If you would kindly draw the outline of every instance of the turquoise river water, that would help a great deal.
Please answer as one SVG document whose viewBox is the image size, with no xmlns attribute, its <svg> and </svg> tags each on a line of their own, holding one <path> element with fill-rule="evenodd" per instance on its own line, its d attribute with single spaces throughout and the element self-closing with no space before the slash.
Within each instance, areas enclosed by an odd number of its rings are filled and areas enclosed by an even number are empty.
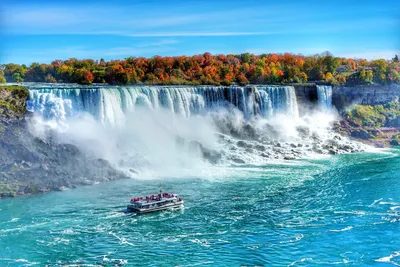
<svg viewBox="0 0 400 267">
<path fill-rule="evenodd" d="M 131 197 L 154 193 L 158 190 L 159 180 L 126 180 L 40 195 L 0 200 L 0 266 L 129 266 L 332 266 L 400 266 L 400 149 L 383 153 L 369 153 L 335 156 L 327 159 L 294 161 L 289 164 L 258 166 L 210 170 L 208 177 L 162 179 L 166 191 L 178 193 L 185 199 L 185 208 L 180 211 L 169 211 L 137 216 L 122 212 Z"/>
</svg>

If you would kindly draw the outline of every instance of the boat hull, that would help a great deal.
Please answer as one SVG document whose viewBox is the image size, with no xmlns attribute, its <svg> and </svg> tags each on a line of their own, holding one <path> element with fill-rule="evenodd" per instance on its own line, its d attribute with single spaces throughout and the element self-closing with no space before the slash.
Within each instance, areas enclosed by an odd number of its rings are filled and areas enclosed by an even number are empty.
<svg viewBox="0 0 400 267">
<path fill-rule="evenodd" d="M 133 212 L 139 214 L 149 213 L 154 212 L 171 209 L 179 209 L 183 207 L 184 206 L 183 203 L 173 203 L 175 204 L 171 204 L 158 207 L 151 208 L 145 209 L 139 209 L 135 207 L 132 205 L 128 205 L 127 207 L 127 211 L 129 212 Z"/>
</svg>

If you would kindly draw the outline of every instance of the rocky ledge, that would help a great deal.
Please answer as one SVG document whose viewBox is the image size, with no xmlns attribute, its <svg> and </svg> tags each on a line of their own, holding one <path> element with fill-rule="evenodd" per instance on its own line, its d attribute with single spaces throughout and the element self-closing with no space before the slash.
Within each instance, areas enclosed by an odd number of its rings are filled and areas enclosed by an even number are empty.
<svg viewBox="0 0 400 267">
<path fill-rule="evenodd" d="M 68 144 L 54 144 L 46 142 L 32 135 L 28 129 L 29 115 L 26 116 L 25 106 L 28 95 L 27 89 L 15 86 L 11 87 L 0 86 L 0 198 L 26 194 L 33 194 L 76 187 L 80 185 L 86 185 L 123 178 L 127 177 L 113 168 L 108 162 L 102 159 L 89 158 L 76 147 Z"/>
<path fill-rule="evenodd" d="M 355 105 L 353 106 L 342 114 L 342 120 L 335 125 L 335 130 L 342 135 L 349 136 L 350 138 L 379 148 L 396 146 L 400 146 L 400 103 L 396 100 L 384 104 L 372 105 Z"/>
</svg>

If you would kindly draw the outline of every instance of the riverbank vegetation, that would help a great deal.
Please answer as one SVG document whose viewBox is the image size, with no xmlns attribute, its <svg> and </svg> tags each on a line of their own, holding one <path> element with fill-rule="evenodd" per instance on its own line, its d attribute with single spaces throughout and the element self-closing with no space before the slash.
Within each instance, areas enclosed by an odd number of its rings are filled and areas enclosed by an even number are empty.
<svg viewBox="0 0 400 267">
<path fill-rule="evenodd" d="M 400 103 L 397 101 L 393 101 L 385 104 L 375 105 L 356 105 L 350 110 L 345 113 L 349 121 L 352 121 L 356 124 L 367 127 L 372 127 L 376 128 L 383 127 L 400 127 Z"/>
<path fill-rule="evenodd" d="M 23 87 L 17 86 L 4 86 L 0 85 L 0 118 L 6 115 L 15 114 L 21 115 L 25 113 L 26 109 L 26 101 L 28 97 L 28 89 Z"/>
<path fill-rule="evenodd" d="M 338 126 L 337 130 L 341 133 L 352 137 L 359 140 L 363 140 L 369 144 L 377 147 L 396 146 L 400 145 L 400 134 L 397 132 L 400 127 L 400 103 L 397 101 L 393 101 L 385 104 L 373 105 L 355 105 L 343 114 L 343 119 Z"/>
<path fill-rule="evenodd" d="M 269 54 L 255 55 L 247 53 L 236 55 L 213 55 L 209 53 L 192 56 L 163 57 L 157 56 L 151 58 L 135 57 L 130 57 L 123 60 L 112 60 L 107 62 L 103 59 L 99 60 L 87 59 L 80 60 L 73 58 L 66 60 L 56 60 L 49 64 L 33 63 L 29 66 L 10 63 L 0 66 L 0 82 L 48 82 L 53 83 L 57 82 L 87 84 L 97 83 L 120 84 L 151 84 L 170 85 L 175 84 L 186 85 L 191 84 L 230 85 L 234 83 L 241 85 L 267 83 L 271 84 L 300 83 L 318 81 L 338 85 L 352 85 L 376 83 L 381 84 L 400 83 L 399 60 L 396 55 L 391 61 L 382 59 L 370 61 L 363 59 L 353 59 L 336 57 L 327 52 L 322 54 L 311 56 L 296 55 L 287 53 L 283 54 Z"/>
</svg>

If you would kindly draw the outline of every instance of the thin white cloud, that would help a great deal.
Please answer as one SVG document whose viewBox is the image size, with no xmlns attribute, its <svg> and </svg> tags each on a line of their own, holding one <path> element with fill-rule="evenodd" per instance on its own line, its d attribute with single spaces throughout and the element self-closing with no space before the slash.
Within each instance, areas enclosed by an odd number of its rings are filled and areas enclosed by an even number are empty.
<svg viewBox="0 0 400 267">
<path fill-rule="evenodd" d="M 266 35 L 277 34 L 274 32 L 243 32 L 228 31 L 224 32 L 165 32 L 143 33 L 121 34 L 121 35 L 133 37 L 200 37 L 225 36 L 236 36 L 257 35 Z"/>
<path fill-rule="evenodd" d="M 222 36 L 245 35 L 260 35 L 257 21 L 262 18 L 264 26 L 271 23 L 276 23 L 276 16 L 269 16 L 272 11 L 264 10 L 256 10 L 248 8 L 237 9 L 237 6 L 231 9 L 227 8 L 224 10 L 194 11 L 184 14 L 182 10 L 172 13 L 155 8 L 154 12 L 136 12 L 134 17 L 121 7 L 94 7 L 82 6 L 78 9 L 65 6 L 37 6 L 17 5 L 8 7 L 8 12 L 4 14 L 4 29 L 5 33 L 34 35 L 53 34 L 73 34 L 77 31 L 82 31 L 75 34 L 87 34 L 94 35 L 103 32 L 112 32 L 116 35 L 139 37 L 182 36 Z"/>
<path fill-rule="evenodd" d="M 271 48 L 260 48 L 246 49 L 245 52 L 252 53 L 258 55 L 265 53 L 282 53 L 289 52 L 295 54 L 301 54 L 307 56 L 313 55 L 320 54 L 327 51 L 331 52 L 335 56 L 339 57 L 352 58 L 359 58 L 371 60 L 378 59 L 392 59 L 396 54 L 400 56 L 400 50 L 385 50 L 361 51 L 350 53 L 343 53 L 337 52 L 334 48 L 322 47 L 316 47 L 312 48 L 309 47 L 305 48 L 299 48 L 295 50 L 290 50 L 289 48 L 283 49 L 271 50 Z M 242 51 L 238 51 L 235 53 L 242 53 Z"/>
<path fill-rule="evenodd" d="M 400 57 L 400 50 L 386 50 L 384 51 L 365 51 L 350 53 L 345 53 L 337 55 L 338 56 L 349 58 L 358 58 L 371 60 L 378 59 L 392 59 L 395 55 L 399 55 Z"/>
<path fill-rule="evenodd" d="M 79 24 L 83 23 L 88 22 L 88 17 L 85 17 L 84 10 L 73 11 L 68 9 L 56 8 L 32 9 L 15 9 L 11 8 L 9 11 L 4 14 L 4 22 L 6 27 L 10 27 L 14 30 L 24 30 L 18 27 L 27 27 L 28 29 L 37 28 L 53 28 L 62 26 L 66 26 L 74 24 Z"/>
<path fill-rule="evenodd" d="M 74 58 L 83 59 L 90 58 L 94 59 L 98 58 L 119 59 L 131 56 L 145 56 L 161 54 L 173 51 L 172 47 L 167 45 L 161 46 L 150 46 L 146 47 L 139 47 L 135 46 L 129 47 L 119 47 L 99 49 L 93 49 L 82 46 L 61 47 L 52 49 L 39 49 L 35 50 L 27 49 L 14 49 L 12 54 L 7 54 L 5 58 L 1 59 L 1 62 L 5 63 L 9 62 L 20 63 L 30 63 L 34 62 L 49 63 L 56 59 L 63 59 Z"/>
<path fill-rule="evenodd" d="M 78 31 L 56 32 L 47 32 L 43 32 L 33 33 L 27 33 L 27 35 L 72 35 L 107 35 L 114 36 L 137 37 L 203 37 L 234 36 L 240 36 L 263 35 L 267 35 L 280 34 L 277 32 L 259 32 L 233 31 L 199 32 L 194 31 L 192 32 L 178 32 L 180 31 L 174 32 L 141 32 L 135 33 L 115 31 L 103 31 L 95 32 L 97 31 L 83 32 Z"/>
<path fill-rule="evenodd" d="M 163 39 L 165 40 L 161 40 L 154 42 L 150 42 L 140 43 L 136 45 L 137 48 L 152 47 L 156 47 L 168 45 L 177 44 L 179 43 L 179 41 L 175 39 Z"/>
<path fill-rule="evenodd" d="M 144 19 L 140 19 L 128 20 L 122 21 L 121 24 L 123 26 L 136 27 L 145 28 L 164 27 L 173 26 L 178 26 L 182 25 L 195 23 L 207 18 L 207 16 L 203 14 L 198 14 L 194 15 L 187 16 L 159 17 L 152 17 Z"/>
</svg>

